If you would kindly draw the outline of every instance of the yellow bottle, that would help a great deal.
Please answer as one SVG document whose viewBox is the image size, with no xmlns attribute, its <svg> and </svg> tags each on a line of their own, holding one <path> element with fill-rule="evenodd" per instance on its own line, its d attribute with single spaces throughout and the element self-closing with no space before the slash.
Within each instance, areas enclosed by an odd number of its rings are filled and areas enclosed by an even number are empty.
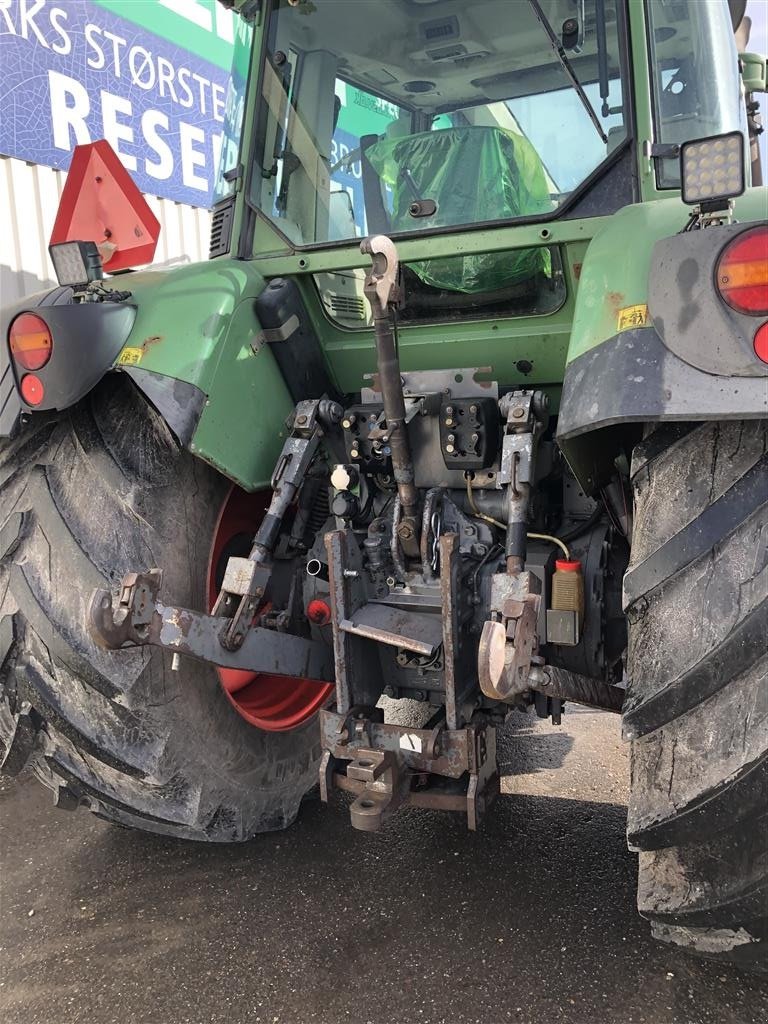
<svg viewBox="0 0 768 1024">
<path fill-rule="evenodd" d="M 581 561 L 575 560 L 567 560 L 561 559 L 555 561 L 555 572 L 552 579 L 551 608 L 555 610 L 576 611 L 580 630 L 582 625 L 584 616 L 584 585 Z"/>
</svg>

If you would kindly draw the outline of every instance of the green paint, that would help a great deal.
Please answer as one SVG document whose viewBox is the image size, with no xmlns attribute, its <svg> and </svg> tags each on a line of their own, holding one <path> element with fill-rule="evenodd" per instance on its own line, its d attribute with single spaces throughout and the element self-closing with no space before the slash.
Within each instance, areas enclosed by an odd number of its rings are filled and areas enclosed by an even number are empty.
<svg viewBox="0 0 768 1024">
<path fill-rule="evenodd" d="M 574 308 L 575 295 L 572 262 L 564 268 L 569 296 L 562 308 L 550 315 L 472 321 L 460 319 L 447 323 L 400 327 L 398 331 L 400 360 L 404 370 L 425 370 L 457 367 L 490 366 L 498 380 L 528 385 L 549 384 L 559 385 L 563 378 Z M 301 285 L 306 304 L 326 353 L 332 374 L 342 392 L 357 392 L 363 384 L 363 376 L 376 370 L 374 337 L 372 330 L 350 331 L 331 323 L 319 308 L 312 282 L 303 277 Z M 533 363 L 531 373 L 523 377 L 516 365 L 520 359 Z M 580 260 L 585 248 L 583 244 L 574 248 L 575 263 Z"/>
<path fill-rule="evenodd" d="M 188 18 L 162 5 L 156 0 L 91 0 L 92 3 L 105 9 L 117 16 L 133 23 L 224 69 L 229 70 L 232 58 L 232 42 L 222 37 L 216 31 L 217 0 L 178 0 L 178 7 L 188 12 Z M 201 26 L 198 22 L 209 25 L 210 29 Z"/>
<path fill-rule="evenodd" d="M 253 312 L 253 301 L 264 288 L 264 279 L 252 264 L 224 259 L 168 271 L 149 271 L 131 275 L 132 300 L 138 306 L 137 318 L 125 348 L 142 351 L 138 367 L 190 383 L 205 392 L 209 400 L 192 441 L 194 452 L 248 489 L 267 485 L 281 446 L 280 429 L 293 404 L 268 346 L 256 343 L 260 328 Z"/>
<path fill-rule="evenodd" d="M 647 303 L 648 281 L 653 247 L 659 239 L 678 233 L 686 223 L 690 210 L 677 199 L 669 199 L 627 207 L 606 220 L 588 247 L 580 279 L 571 340 L 568 352 L 568 362 L 616 335 L 619 310 Z M 766 189 L 753 187 L 735 202 L 735 218 L 744 222 L 765 220 L 766 212 Z"/>
<path fill-rule="evenodd" d="M 243 231 L 252 256 L 248 261 L 224 257 L 204 265 L 132 275 L 131 289 L 140 312 L 126 347 L 142 349 L 141 367 L 197 385 L 209 399 L 193 440 L 195 453 L 250 490 L 267 485 L 281 444 L 281 428 L 292 404 L 268 346 L 250 346 L 260 331 L 252 307 L 266 280 L 281 276 L 296 278 L 339 390 L 354 394 L 375 367 L 373 331 L 345 329 L 327 319 L 314 286 L 313 274 L 369 267 L 357 241 L 297 251 L 264 216 L 253 217 L 242 189 L 237 195 L 232 246 L 235 253 Z M 641 0 L 629 0 L 629 12 L 634 82 L 634 150 L 641 202 L 613 214 L 535 224 L 507 224 L 397 240 L 402 263 L 482 253 L 510 253 L 538 246 L 560 247 L 568 296 L 561 309 L 547 315 L 461 320 L 400 327 L 400 357 L 405 370 L 490 366 L 501 384 L 545 388 L 557 405 L 567 362 L 615 336 L 620 310 L 646 304 L 648 275 L 655 241 L 680 231 L 690 213 L 674 192 L 658 190 L 651 161 L 644 156 L 644 143 L 654 137 L 644 7 Z M 370 97 L 348 86 L 339 124 L 352 134 L 370 130 L 374 116 L 382 133 L 398 111 L 386 103 L 372 110 Z M 264 24 L 255 24 L 240 162 L 247 162 L 259 103 L 259 57 L 264 35 Z M 766 189 L 751 189 L 736 202 L 736 216 L 743 224 L 765 219 Z M 97 1 L 125 17 L 126 5 L 115 0 Z M 525 376 L 516 366 L 521 359 L 533 365 Z M 140 0 L 135 8 L 158 5 Z"/>
</svg>

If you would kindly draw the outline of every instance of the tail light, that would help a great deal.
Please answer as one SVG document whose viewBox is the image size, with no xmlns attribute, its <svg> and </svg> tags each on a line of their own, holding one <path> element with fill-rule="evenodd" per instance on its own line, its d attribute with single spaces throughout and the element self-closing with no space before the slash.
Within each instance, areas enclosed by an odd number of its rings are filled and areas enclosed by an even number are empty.
<svg viewBox="0 0 768 1024">
<path fill-rule="evenodd" d="M 737 312 L 754 315 L 768 315 L 768 227 L 760 226 L 743 232 L 724 249 L 717 264 L 716 277 L 717 286 L 724 301 Z"/>
<path fill-rule="evenodd" d="M 768 364 L 768 322 L 761 325 L 758 329 L 754 337 L 754 349 L 755 353 L 760 360 Z"/>
<path fill-rule="evenodd" d="M 51 357 L 53 346 L 53 340 L 50 330 L 44 320 L 32 313 L 22 313 L 14 319 L 9 332 L 9 340 L 11 353 L 18 366 L 26 370 L 38 370 L 45 366 Z"/>
<path fill-rule="evenodd" d="M 30 373 L 25 375 L 21 380 L 19 388 L 22 397 L 28 406 L 34 406 L 38 405 L 43 401 L 45 393 L 44 385 L 38 376 Z"/>
</svg>

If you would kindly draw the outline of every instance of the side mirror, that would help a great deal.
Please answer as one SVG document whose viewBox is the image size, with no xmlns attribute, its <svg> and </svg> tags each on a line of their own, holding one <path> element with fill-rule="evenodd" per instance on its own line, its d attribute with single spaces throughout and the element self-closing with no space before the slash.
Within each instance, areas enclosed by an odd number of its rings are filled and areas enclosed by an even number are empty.
<svg viewBox="0 0 768 1024">
<path fill-rule="evenodd" d="M 768 92 L 768 74 L 766 57 L 755 53 L 740 53 L 741 75 L 746 93 Z"/>
</svg>

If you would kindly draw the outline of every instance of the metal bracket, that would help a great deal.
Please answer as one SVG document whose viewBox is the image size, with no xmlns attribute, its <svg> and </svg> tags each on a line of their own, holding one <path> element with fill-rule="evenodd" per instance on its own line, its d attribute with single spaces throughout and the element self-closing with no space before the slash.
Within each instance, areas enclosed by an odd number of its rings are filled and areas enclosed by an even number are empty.
<svg viewBox="0 0 768 1024">
<path fill-rule="evenodd" d="M 657 143 L 646 140 L 643 145 L 643 151 L 646 159 L 677 159 L 680 154 L 680 145 L 677 143 Z"/>
<path fill-rule="evenodd" d="M 285 514 L 294 501 L 320 445 L 325 429 L 332 428 L 341 421 L 341 406 L 327 400 L 300 401 L 295 408 L 291 430 L 276 465 L 271 482 L 273 492 L 269 507 L 257 531 L 248 558 L 231 558 L 227 566 L 223 585 L 211 614 L 224 617 L 224 626 L 220 640 L 222 646 L 231 651 L 236 650 L 243 642 L 255 614 L 265 595 L 272 574 L 272 557 Z"/>
<path fill-rule="evenodd" d="M 352 826 L 358 830 L 369 831 L 377 831 L 385 817 L 391 815 L 400 805 L 407 795 L 407 780 L 402 772 L 399 758 L 391 751 L 383 751 L 361 748 L 357 753 L 356 758 L 347 764 L 347 779 L 362 782 L 364 787 L 350 807 L 350 817 Z"/>
<path fill-rule="evenodd" d="M 286 322 L 275 328 L 263 329 L 259 332 L 251 342 L 251 347 L 255 353 L 265 344 L 278 344 L 287 341 L 301 325 L 298 316 L 294 313 Z"/>
<path fill-rule="evenodd" d="M 150 645 L 223 667 L 325 681 L 334 679 L 333 659 L 325 644 L 289 634 L 259 627 L 250 627 L 236 650 L 229 650 L 221 645 L 221 634 L 230 620 L 180 607 L 166 606 L 157 601 L 162 572 L 155 568 L 147 573 L 130 573 L 122 580 L 117 608 L 113 609 L 112 595 L 102 588 L 93 592 L 88 613 L 88 626 L 91 637 L 101 647 L 111 650 Z"/>
<path fill-rule="evenodd" d="M 421 397 L 438 394 L 456 398 L 493 398 L 498 401 L 499 390 L 497 381 L 478 379 L 481 374 L 490 375 L 493 371 L 493 367 L 473 367 L 455 370 L 407 371 L 401 373 L 404 394 L 406 398 Z M 362 404 L 371 404 L 381 401 L 380 381 L 378 373 L 364 375 L 363 379 L 370 382 L 370 387 L 362 387 L 361 394 Z"/>
<path fill-rule="evenodd" d="M 386 311 L 390 304 L 396 304 L 399 300 L 399 285 L 398 281 L 399 263 L 396 247 L 390 239 L 383 235 L 377 235 L 363 240 L 361 244 L 361 254 L 372 256 L 372 267 L 365 279 L 364 290 L 366 295 L 372 303 L 376 299 L 382 311 Z"/>
<path fill-rule="evenodd" d="M 336 678 L 336 702 L 338 711 L 347 714 L 354 705 L 376 703 L 383 687 L 379 657 L 371 652 L 370 645 L 375 642 L 347 629 L 342 624 L 354 622 L 355 613 L 366 603 L 362 582 L 363 564 L 359 548 L 350 530 L 338 530 L 325 534 L 325 544 L 328 560 L 330 599 L 333 627 L 333 650 Z"/>
<path fill-rule="evenodd" d="M 478 652 L 478 670 L 480 686 L 484 694 L 494 700 L 509 701 L 526 689 L 533 656 L 537 648 L 541 582 L 536 575 L 527 571 L 516 574 L 497 574 L 491 578 L 491 611 L 497 618 L 486 621 L 483 627 Z"/>
<path fill-rule="evenodd" d="M 344 715 L 329 711 L 320 712 L 321 745 L 325 748 L 320 769 L 321 799 L 327 803 L 332 787 L 354 794 L 356 798 L 351 807 L 351 823 L 356 828 L 374 832 L 398 807 L 413 806 L 465 813 L 469 830 L 475 831 L 499 791 L 495 729 L 482 722 L 457 730 L 447 729 L 441 711 L 420 730 L 376 721 L 377 709 L 372 709 L 367 717 L 363 711 Z M 440 786 L 431 785 L 435 776 L 443 777 Z"/>
</svg>

